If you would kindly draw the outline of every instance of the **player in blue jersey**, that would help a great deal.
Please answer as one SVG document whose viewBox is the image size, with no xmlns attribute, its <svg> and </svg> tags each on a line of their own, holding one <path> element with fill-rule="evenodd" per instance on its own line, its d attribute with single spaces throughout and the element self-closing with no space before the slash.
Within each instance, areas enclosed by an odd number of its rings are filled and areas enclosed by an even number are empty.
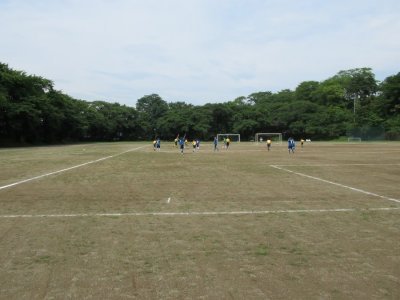
<svg viewBox="0 0 400 300">
<path fill-rule="evenodd" d="M 217 151 L 219 151 L 218 144 L 218 139 L 215 135 L 213 143 L 214 145 L 214 152 Z"/>
<path fill-rule="evenodd" d="M 185 138 L 183 137 L 181 138 L 180 138 L 178 142 L 179 144 L 180 151 L 183 155 L 184 154 Z"/>
<path fill-rule="evenodd" d="M 290 155 L 291 152 L 294 153 L 295 147 L 295 142 L 293 138 L 289 138 L 288 141 L 288 150 Z"/>
<path fill-rule="evenodd" d="M 160 151 L 161 143 L 160 138 L 157 138 L 156 143 L 156 147 L 157 151 Z"/>
</svg>

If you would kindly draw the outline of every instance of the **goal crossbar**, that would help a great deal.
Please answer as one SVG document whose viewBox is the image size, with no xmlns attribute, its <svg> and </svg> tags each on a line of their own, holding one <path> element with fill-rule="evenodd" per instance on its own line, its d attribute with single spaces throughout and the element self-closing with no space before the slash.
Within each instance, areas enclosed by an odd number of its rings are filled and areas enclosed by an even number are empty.
<svg viewBox="0 0 400 300">
<path fill-rule="evenodd" d="M 278 139 L 273 141 L 281 144 L 282 142 L 282 133 L 270 133 L 266 132 L 268 133 L 257 133 L 256 132 L 254 141 L 257 143 L 261 142 L 260 141 L 260 138 L 262 138 L 266 140 L 270 138 L 276 138 Z"/>
<path fill-rule="evenodd" d="M 363 140 L 359 137 L 348 137 L 348 142 L 360 142 Z"/>
</svg>

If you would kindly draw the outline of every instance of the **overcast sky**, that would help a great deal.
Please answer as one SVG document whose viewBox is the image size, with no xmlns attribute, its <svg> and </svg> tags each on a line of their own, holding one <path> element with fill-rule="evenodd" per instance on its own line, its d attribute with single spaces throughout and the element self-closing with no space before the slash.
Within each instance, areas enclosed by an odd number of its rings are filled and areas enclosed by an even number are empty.
<svg viewBox="0 0 400 300">
<path fill-rule="evenodd" d="M 310 80 L 322 81 L 342 70 L 363 67 L 371 67 L 378 81 L 400 72 L 400 0 L 337 0 L 333 1 L 317 0 L 90 0 L 0 0 L 0 62 L 8 64 L 11 68 L 44 77 L 53 81 L 56 89 L 76 98 L 89 101 L 102 100 L 134 106 L 137 100 L 145 95 L 156 93 L 168 102 L 183 101 L 197 105 L 228 101 L 260 91 L 276 92 L 283 89 L 295 89 L 300 82 Z"/>
</svg>

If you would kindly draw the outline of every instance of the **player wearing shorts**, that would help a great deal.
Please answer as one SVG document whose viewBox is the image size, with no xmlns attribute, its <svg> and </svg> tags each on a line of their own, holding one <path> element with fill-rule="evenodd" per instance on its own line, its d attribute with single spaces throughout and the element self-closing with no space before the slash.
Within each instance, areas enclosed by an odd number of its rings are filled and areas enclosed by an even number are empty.
<svg viewBox="0 0 400 300">
<path fill-rule="evenodd" d="M 289 138 L 288 141 L 288 150 L 290 155 L 291 152 L 294 153 L 295 147 L 295 142 L 293 138 Z"/>
<path fill-rule="evenodd" d="M 178 140 L 181 154 L 184 154 L 184 150 L 185 140 L 186 139 L 182 138 Z"/>
<path fill-rule="evenodd" d="M 193 152 L 195 152 L 197 147 L 197 143 L 196 140 L 193 140 L 192 143 L 193 148 Z"/>
<path fill-rule="evenodd" d="M 267 141 L 267 147 L 268 151 L 270 151 L 271 145 L 271 141 L 269 138 Z"/>
<path fill-rule="evenodd" d="M 216 137 L 214 137 L 214 142 L 213 140 L 214 148 L 214 152 L 217 151 L 219 151 L 218 144 L 218 138 Z"/>
<path fill-rule="evenodd" d="M 160 138 L 158 138 L 156 142 L 156 145 L 157 151 L 160 151 L 161 143 Z"/>
<path fill-rule="evenodd" d="M 228 149 L 230 144 L 230 140 L 229 136 L 226 140 L 226 149 Z"/>
</svg>

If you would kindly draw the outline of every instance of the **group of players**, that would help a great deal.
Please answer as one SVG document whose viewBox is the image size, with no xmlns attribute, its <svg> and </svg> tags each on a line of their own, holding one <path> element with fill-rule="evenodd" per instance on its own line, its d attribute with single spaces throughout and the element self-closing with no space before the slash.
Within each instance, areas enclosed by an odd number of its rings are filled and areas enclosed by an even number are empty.
<svg viewBox="0 0 400 300">
<path fill-rule="evenodd" d="M 184 137 L 179 138 L 179 136 L 177 136 L 174 141 L 175 147 L 179 147 L 181 154 L 184 154 L 184 150 L 185 146 L 188 146 L 188 140 Z M 295 140 L 291 136 L 288 140 L 288 152 L 294 154 L 296 146 Z M 153 141 L 153 151 L 160 151 L 161 145 L 160 137 Z M 196 139 L 192 141 L 193 152 L 199 151 L 200 147 L 200 139 Z M 223 142 L 224 144 L 223 148 L 228 150 L 231 142 L 230 137 L 224 138 Z M 214 148 L 214 152 L 219 151 L 218 144 L 218 139 L 215 135 L 213 142 Z M 272 142 L 269 138 L 266 142 L 267 146 L 267 150 L 270 151 L 271 149 Z M 304 140 L 302 138 L 300 141 L 302 149 L 304 144 Z M 260 142 L 263 141 L 261 137 Z"/>
<path fill-rule="evenodd" d="M 230 143 L 231 141 L 229 137 L 228 138 L 224 138 L 223 141 L 224 145 L 223 148 L 227 150 L 229 149 Z M 213 143 L 214 145 L 214 152 L 217 151 L 219 151 L 218 144 L 218 137 L 216 136 L 215 135 Z"/>
<path fill-rule="evenodd" d="M 188 146 L 188 140 L 184 137 L 179 138 L 179 134 L 174 140 L 174 144 L 177 149 L 179 145 L 179 148 L 182 155 L 184 153 L 184 149 Z M 160 138 L 158 138 L 153 141 L 153 150 L 156 151 L 160 151 L 161 147 L 161 142 Z M 200 147 L 200 140 L 195 138 L 192 142 L 193 152 L 199 151 Z M 229 149 L 230 143 L 231 141 L 229 137 L 228 138 L 224 138 L 223 143 L 224 141 L 224 149 Z M 215 135 L 213 143 L 214 145 L 214 151 L 219 151 L 218 144 L 218 139 Z"/>
<path fill-rule="evenodd" d="M 182 155 L 184 152 L 184 148 L 188 146 L 188 140 L 184 137 L 179 138 L 179 134 L 174 140 L 174 144 L 177 149 L 178 145 L 181 153 Z M 192 142 L 193 152 L 195 152 L 199 150 L 200 148 L 200 140 L 198 139 L 194 139 Z M 160 146 L 160 140 L 158 137 L 157 139 L 153 141 L 153 147 L 154 151 L 155 151 L 159 150 Z"/>
</svg>

